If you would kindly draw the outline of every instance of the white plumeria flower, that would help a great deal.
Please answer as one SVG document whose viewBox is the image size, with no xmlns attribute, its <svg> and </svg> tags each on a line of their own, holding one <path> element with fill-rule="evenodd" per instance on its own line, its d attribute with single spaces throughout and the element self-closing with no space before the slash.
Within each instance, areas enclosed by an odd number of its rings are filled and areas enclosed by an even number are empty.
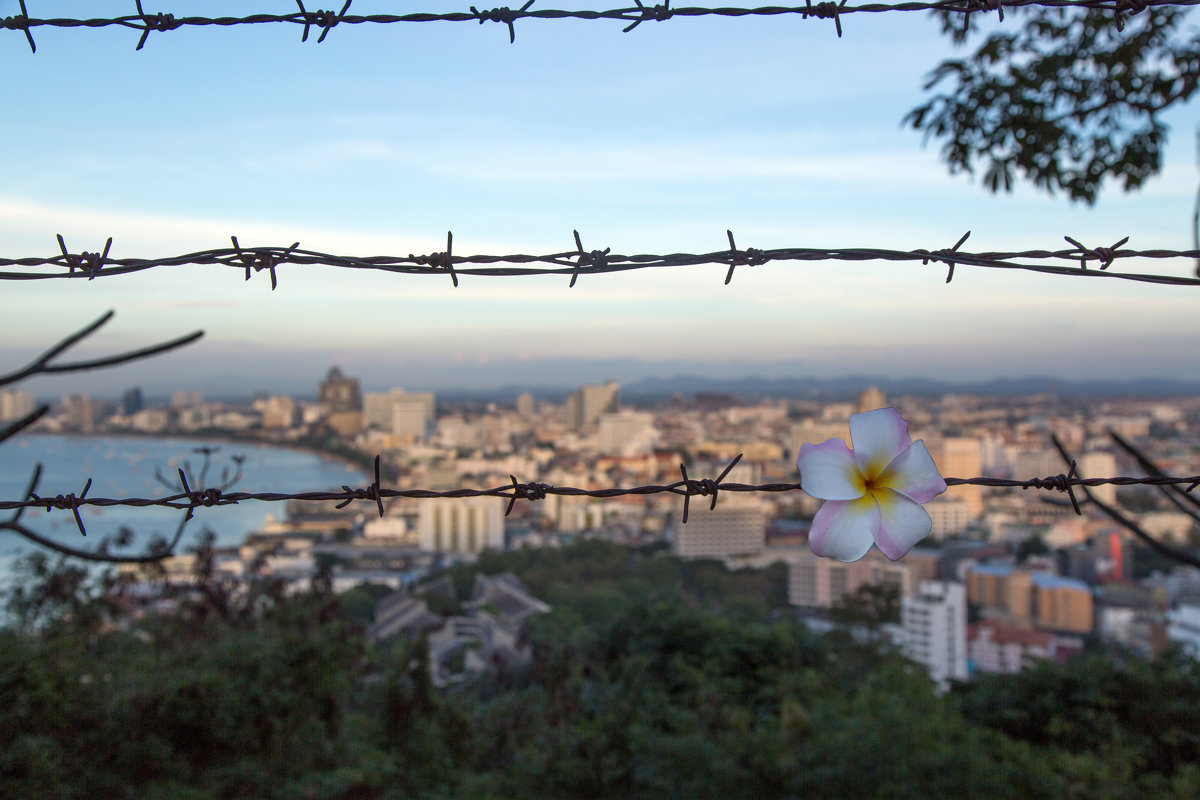
<svg viewBox="0 0 1200 800">
<path fill-rule="evenodd" d="M 895 409 L 885 408 L 850 416 L 849 425 L 853 450 L 837 437 L 818 445 L 803 444 L 797 459 L 803 491 L 826 501 L 817 512 L 808 538 L 813 554 L 845 561 L 856 561 L 865 555 L 874 542 L 889 560 L 898 560 L 931 531 L 932 521 L 922 505 L 948 488 L 922 440 L 910 442 L 907 424 Z"/>
</svg>

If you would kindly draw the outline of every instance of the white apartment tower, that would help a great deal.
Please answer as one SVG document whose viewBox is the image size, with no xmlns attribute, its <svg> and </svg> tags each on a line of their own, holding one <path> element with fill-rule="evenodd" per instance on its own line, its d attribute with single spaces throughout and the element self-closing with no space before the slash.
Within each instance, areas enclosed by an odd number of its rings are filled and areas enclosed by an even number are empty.
<svg viewBox="0 0 1200 800">
<path fill-rule="evenodd" d="M 690 502 L 688 522 L 676 524 L 673 545 L 674 553 L 683 558 L 719 558 L 760 553 L 764 549 L 767 514 L 766 505 L 754 500 L 739 502 L 733 498 L 724 500 L 714 509 L 710 510 L 703 497 L 693 497 Z"/>
<path fill-rule="evenodd" d="M 469 498 L 433 498 L 422 501 L 419 508 L 418 527 L 419 545 L 422 550 L 437 552 L 477 553 L 486 549 L 503 550 L 505 545 L 504 532 L 504 499 L 496 497 L 473 497 Z"/>
<path fill-rule="evenodd" d="M 14 420 L 32 413 L 35 405 L 34 397 L 26 392 L 16 389 L 0 391 L 0 421 Z"/>
<path fill-rule="evenodd" d="M 586 385 L 567 397 L 566 420 L 568 429 L 576 431 L 585 426 L 596 424 L 603 414 L 614 413 L 619 410 L 619 384 L 614 381 L 609 381 L 602 385 Z"/>
<path fill-rule="evenodd" d="M 942 581 L 922 581 L 915 595 L 903 598 L 901 611 L 905 655 L 924 666 L 932 679 L 944 690 L 951 679 L 963 680 L 967 679 L 967 602 L 965 588 L 962 583 Z"/>
<path fill-rule="evenodd" d="M 430 424 L 435 418 L 435 394 L 427 392 L 406 392 L 400 388 L 394 388 L 385 393 L 366 393 L 363 399 L 364 425 L 392 433 L 396 435 L 422 438 L 426 436 Z"/>
</svg>

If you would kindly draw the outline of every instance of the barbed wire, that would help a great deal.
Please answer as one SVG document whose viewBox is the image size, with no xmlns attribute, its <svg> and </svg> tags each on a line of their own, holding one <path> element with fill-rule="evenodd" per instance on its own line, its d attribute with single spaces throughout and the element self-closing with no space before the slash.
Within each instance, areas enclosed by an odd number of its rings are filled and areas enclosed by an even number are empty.
<svg viewBox="0 0 1200 800">
<path fill-rule="evenodd" d="M 37 471 L 25 499 L 0 501 L 0 510 L 55 509 L 72 511 L 81 534 L 87 535 L 78 510 L 83 507 L 158 507 L 193 512 L 199 508 L 232 505 L 248 501 L 271 502 L 294 501 L 332 502 L 340 509 L 358 500 L 374 503 L 380 516 L 385 515 L 384 501 L 397 498 L 424 499 L 442 498 L 455 499 L 493 497 L 509 500 L 505 515 L 510 514 L 516 502 L 544 500 L 548 496 L 583 497 L 595 499 L 670 494 L 684 497 L 683 522 L 687 522 L 690 497 L 708 497 L 710 510 L 715 509 L 719 493 L 780 493 L 802 491 L 801 483 L 781 482 L 758 484 L 726 482 L 726 477 L 743 456 L 738 454 L 715 478 L 691 478 L 685 465 L 680 465 L 681 479 L 671 483 L 627 487 L 585 488 L 553 485 L 539 482 L 525 483 L 510 475 L 511 483 L 491 488 L 460 488 L 444 490 L 385 488 L 380 479 L 380 457 L 376 455 L 373 481 L 365 487 L 354 488 L 344 484 L 340 490 L 288 492 L 229 492 L 214 488 L 192 490 L 180 469 L 181 491 L 161 497 L 100 498 L 86 496 L 91 484 L 90 478 L 81 492 L 44 496 L 37 494 Z M 944 478 L 947 486 L 978 486 L 1058 491 L 1069 495 L 1076 513 L 1082 513 L 1073 491 L 1077 487 L 1089 488 L 1106 485 L 1129 486 L 1179 487 L 1187 495 L 1200 486 L 1200 476 L 1176 477 L 1161 475 L 1134 477 L 1083 478 L 1076 475 L 1073 463 L 1070 472 L 1045 477 L 1020 480 L 988 477 Z"/>
<path fill-rule="evenodd" d="M 494 22 L 506 25 L 511 42 L 515 42 L 515 22 L 523 19 L 596 21 L 609 20 L 628 23 L 622 31 L 628 33 L 644 22 L 660 22 L 687 17 L 797 16 L 802 19 L 832 20 L 838 37 L 843 35 L 841 16 L 857 13 L 932 11 L 963 14 L 965 20 L 974 12 L 996 10 L 1003 21 L 1003 10 L 1035 6 L 1046 8 L 1080 8 L 1111 13 L 1118 28 L 1122 28 L 1126 16 L 1159 6 L 1193 6 L 1200 0 L 938 0 L 931 2 L 868 3 L 849 6 L 848 1 L 807 3 L 801 6 L 721 7 L 670 7 L 670 0 L 651 6 L 635 0 L 635 6 L 600 10 L 570 10 L 533 8 L 534 0 L 528 0 L 520 8 L 498 7 L 489 9 L 470 6 L 468 11 L 438 12 L 416 12 L 404 14 L 349 14 L 352 0 L 346 0 L 339 11 L 325 10 L 308 11 L 302 0 L 296 0 L 297 10 L 286 14 L 259 13 L 236 17 L 177 16 L 166 12 L 145 12 L 140 0 L 135 0 L 136 14 L 106 18 L 32 18 L 28 13 L 25 0 L 19 0 L 21 14 L 0 20 L 0 28 L 23 32 L 32 53 L 37 51 L 32 29 L 45 27 L 94 29 L 115 26 L 127 28 L 140 33 L 135 49 L 142 50 L 151 32 L 167 32 L 187 27 L 287 24 L 302 26 L 301 42 L 305 42 L 314 28 L 320 31 L 317 42 L 322 43 L 333 28 L 340 25 L 446 22 Z"/>
<path fill-rule="evenodd" d="M 1100 277 L 1175 286 L 1200 286 L 1200 279 L 1173 275 L 1110 271 L 1109 267 L 1121 259 L 1200 259 L 1199 250 L 1147 249 L 1121 249 L 1130 239 L 1126 236 L 1110 246 L 1088 247 L 1072 237 L 1064 236 L 1071 249 L 998 252 L 968 252 L 960 249 L 971 234 L 969 230 L 950 248 L 905 250 L 861 247 L 827 249 L 796 247 L 770 249 L 738 248 L 732 232 L 727 230 L 728 249 L 699 253 L 642 254 L 626 255 L 612 252 L 612 248 L 584 250 L 579 232 L 574 230 L 575 250 L 539 255 L 454 255 L 452 233 L 447 233 L 446 251 L 417 255 L 346 256 L 302 249 L 298 241 L 287 247 L 240 245 L 236 236 L 231 237 L 232 246 L 158 258 L 117 258 L 110 256 L 113 240 L 108 238 L 102 251 L 70 253 L 61 234 L 57 236 L 60 253 L 44 257 L 0 258 L 0 280 L 93 279 L 133 273 L 149 269 L 196 265 L 224 266 L 243 271 L 246 281 L 256 272 L 267 271 L 273 290 L 278 284 L 277 268 L 287 265 L 332 267 L 418 275 L 448 275 L 456 288 L 461 276 L 514 277 L 545 275 L 569 275 L 572 288 L 580 276 L 659 268 L 672 268 L 714 264 L 728 266 L 724 283 L 729 284 L 738 266 L 755 267 L 773 262 L 870 261 L 935 263 L 947 266 L 945 282 L 953 280 L 956 266 L 1029 271 L 1071 277 Z M 46 271 L 19 271 L 11 268 L 51 268 Z M 1047 262 L 1054 262 L 1078 262 L 1077 267 Z"/>
</svg>

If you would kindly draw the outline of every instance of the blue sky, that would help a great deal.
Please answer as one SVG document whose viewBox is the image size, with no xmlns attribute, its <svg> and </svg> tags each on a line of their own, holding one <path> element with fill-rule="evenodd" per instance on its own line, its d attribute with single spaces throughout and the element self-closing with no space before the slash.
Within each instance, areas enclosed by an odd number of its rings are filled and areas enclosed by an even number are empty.
<svg viewBox="0 0 1200 800">
<path fill-rule="evenodd" d="M 1163 174 L 1134 195 L 1111 190 L 1091 209 L 1021 187 L 1011 195 L 991 196 L 965 176 L 950 177 L 922 136 L 899 126 L 906 111 L 921 102 L 924 75 L 953 50 L 924 13 L 850 14 L 837 40 L 832 22 L 795 18 L 675 19 L 622 34 L 620 22 L 522 20 L 512 45 L 502 24 L 455 23 L 338 26 L 321 45 L 287 25 L 184 29 L 152 35 L 139 53 L 135 31 L 38 29 L 35 56 L 19 31 L 1 31 L 0 238 L 5 256 L 50 255 L 61 232 L 72 250 L 96 250 L 112 235 L 114 257 L 149 257 L 226 246 L 232 233 L 245 245 L 289 245 L 352 255 L 427 253 L 444 248 L 446 230 L 454 230 L 456 254 L 573 250 L 572 228 L 592 247 L 627 253 L 703 252 L 723 248 L 728 227 L 742 246 L 945 248 L 970 229 L 969 249 L 1060 248 L 1064 233 L 1096 246 L 1130 235 L 1134 247 L 1188 248 L 1196 183 L 1193 105 L 1171 111 L 1172 137 Z M 208 336 L 187 351 L 104 375 L 30 383 L 35 391 L 108 390 L 135 383 L 263 386 L 315 380 L 335 361 L 373 386 L 472 385 L 539 373 L 539 362 L 552 359 L 644 359 L 647 373 L 681 369 L 829 375 L 852 373 L 982 379 L 996 375 L 1167 376 L 1199 379 L 1200 290 L 961 269 L 947 287 L 943 267 L 827 263 L 743 267 L 727 287 L 721 266 L 585 277 L 571 290 L 564 278 L 465 278 L 457 290 L 445 279 L 285 267 L 274 294 L 263 274 L 246 284 L 234 269 L 179 268 L 95 281 L 5 283 L 0 289 L 0 368 L 13 364 L 112 307 L 118 315 L 87 353 L 134 347 L 203 327 Z M 295 4 L 274 0 L 150 3 L 145 10 L 206 15 L 290 12 Z M 26 0 L 31 17 L 129 14 L 133 2 Z M 355 13 L 464 10 L 467 4 L 354 1 Z M 0 17 L 20 13 L 16 0 L 0 0 Z M 606 5 L 538 2 L 549 8 L 599 8 Z"/>
</svg>

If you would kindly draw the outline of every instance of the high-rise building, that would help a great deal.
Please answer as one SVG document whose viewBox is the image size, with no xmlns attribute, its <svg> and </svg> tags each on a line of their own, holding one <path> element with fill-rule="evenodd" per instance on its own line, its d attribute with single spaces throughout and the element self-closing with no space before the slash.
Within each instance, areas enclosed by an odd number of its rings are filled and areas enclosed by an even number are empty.
<svg viewBox="0 0 1200 800">
<path fill-rule="evenodd" d="M 1086 634 L 1092 632 L 1094 625 L 1094 596 L 1091 587 L 1077 580 L 1041 573 L 1034 573 L 1033 580 L 1036 594 L 1037 624 L 1040 628 Z"/>
<path fill-rule="evenodd" d="M 967 600 L 963 585 L 956 582 L 934 581 L 922 581 L 916 594 L 902 599 L 901 617 L 904 634 L 904 651 L 909 658 L 923 665 L 940 688 L 946 689 L 950 680 L 965 680 L 967 676 Z"/>
<path fill-rule="evenodd" d="M 1046 629 L 1076 633 L 1090 633 L 1094 624 L 1093 595 L 1091 587 L 1080 581 L 1051 574 L 1014 569 L 1005 565 L 979 565 L 971 566 L 967 574 L 968 600 L 983 607 L 986 615 L 1004 620 L 1013 626 L 1027 628 L 1033 626 Z"/>
<path fill-rule="evenodd" d="M 421 549 L 436 552 L 477 553 L 487 549 L 504 550 L 504 499 L 493 497 L 475 497 L 471 498 L 434 498 L 422 501 L 419 507 L 418 534 Z"/>
<path fill-rule="evenodd" d="M 528 417 L 532 416 L 535 410 L 535 402 L 532 394 L 525 392 L 518 396 L 516 403 L 516 409 L 518 414 L 524 417 Z"/>
<path fill-rule="evenodd" d="M 341 412 L 355 412 L 362 411 L 362 405 L 358 379 L 348 378 L 344 376 L 338 366 L 334 366 L 330 370 L 324 381 L 319 384 L 318 401 L 321 410 L 324 415 L 330 415 Z"/>
<path fill-rule="evenodd" d="M 62 403 L 64 409 L 66 425 L 72 429 L 82 431 L 90 431 L 93 427 L 93 411 L 90 396 L 82 394 L 72 394 L 63 396 Z"/>
<path fill-rule="evenodd" d="M 170 402 L 171 407 L 177 409 L 188 408 L 200 405 L 203 401 L 202 393 L 198 390 L 178 390 L 173 393 Z"/>
<path fill-rule="evenodd" d="M 870 386 L 859 394 L 857 402 L 857 412 L 862 413 L 873 410 L 886 407 L 886 396 L 878 387 Z"/>
<path fill-rule="evenodd" d="M 1170 640 L 1180 646 L 1182 650 L 1194 659 L 1200 659 L 1200 606 L 1189 604 L 1183 604 L 1167 612 L 1167 618 L 1168 624 L 1167 635 Z"/>
<path fill-rule="evenodd" d="M 318 408 L 327 425 L 342 436 L 351 436 L 361 431 L 363 424 L 362 404 L 358 380 L 345 377 L 336 365 L 330 369 L 325 380 L 319 384 L 318 399 Z"/>
<path fill-rule="evenodd" d="M 1117 470 L 1116 459 L 1112 453 L 1104 451 L 1091 451 L 1083 454 L 1077 461 L 1077 471 L 1079 476 L 1083 478 L 1106 478 L 1116 476 Z M 1112 505 L 1117 502 L 1116 486 L 1111 484 L 1102 484 L 1090 488 L 1091 494 L 1102 503 Z"/>
<path fill-rule="evenodd" d="M 966 576 L 969 601 L 1000 615 L 1011 624 L 1020 627 L 1028 627 L 1032 624 L 1033 606 L 1032 579 L 1030 573 L 1023 571 L 1015 571 L 1011 567 L 977 564 L 969 568 Z"/>
<path fill-rule="evenodd" d="M 760 553 L 764 549 L 767 514 L 767 505 L 752 498 L 730 498 L 711 510 L 697 499 L 690 504 L 688 522 L 676 525 L 673 545 L 675 554 L 683 558 L 719 558 Z"/>
<path fill-rule="evenodd" d="M 123 393 L 121 403 L 122 413 L 127 416 L 133 415 L 145 407 L 144 397 L 141 389 L 137 387 L 129 389 Z"/>
<path fill-rule="evenodd" d="M 936 541 L 944 538 L 962 533 L 966 528 L 970 519 L 970 511 L 966 502 L 960 499 L 954 499 L 939 497 L 928 503 L 924 506 L 932 521 L 931 538 Z"/>
<path fill-rule="evenodd" d="M 937 440 L 926 441 L 926 445 L 942 476 L 968 478 L 980 476 L 982 467 L 982 450 L 980 441 L 976 438 L 958 437 L 949 437 Z M 946 499 L 956 499 L 964 501 L 972 518 L 983 514 L 984 509 L 982 487 L 973 485 L 961 485 L 948 488 L 945 494 Z"/>
<path fill-rule="evenodd" d="M 629 456 L 644 455 L 652 452 L 657 436 L 652 415 L 644 412 L 634 412 L 628 410 L 618 413 L 603 414 L 599 420 L 598 445 L 601 453 Z"/>
<path fill-rule="evenodd" d="M 428 433 L 428 429 L 435 416 L 435 394 L 426 392 L 406 392 L 400 388 L 394 388 L 385 393 L 367 393 L 364 397 L 364 425 L 387 431 L 396 435 L 423 439 Z"/>
<path fill-rule="evenodd" d="M 968 653 L 972 671 L 984 673 L 1017 673 L 1040 660 L 1057 661 L 1057 637 L 1049 632 L 1006 627 L 994 621 L 984 621 L 968 627 Z"/>
<path fill-rule="evenodd" d="M 903 561 L 893 562 L 873 548 L 864 558 L 853 562 L 843 562 L 807 553 L 788 556 L 788 596 L 790 605 L 813 608 L 830 608 L 846 594 L 852 594 L 863 586 L 895 586 L 901 597 L 911 595 L 915 590 L 917 582 L 913 566 Z"/>
<path fill-rule="evenodd" d="M 0 391 L 0 421 L 6 421 L 18 419 L 32 413 L 35 404 L 33 396 L 18 389 Z"/>
<path fill-rule="evenodd" d="M 616 413 L 619 409 L 619 384 L 614 381 L 609 381 L 602 385 L 585 385 L 568 397 L 566 410 L 567 426 L 570 430 L 578 430 L 585 426 L 596 424 L 604 413 Z"/>
<path fill-rule="evenodd" d="M 296 404 L 292 397 L 284 395 L 270 396 L 261 401 L 262 424 L 264 428 L 290 428 L 295 424 L 298 412 Z"/>
</svg>

